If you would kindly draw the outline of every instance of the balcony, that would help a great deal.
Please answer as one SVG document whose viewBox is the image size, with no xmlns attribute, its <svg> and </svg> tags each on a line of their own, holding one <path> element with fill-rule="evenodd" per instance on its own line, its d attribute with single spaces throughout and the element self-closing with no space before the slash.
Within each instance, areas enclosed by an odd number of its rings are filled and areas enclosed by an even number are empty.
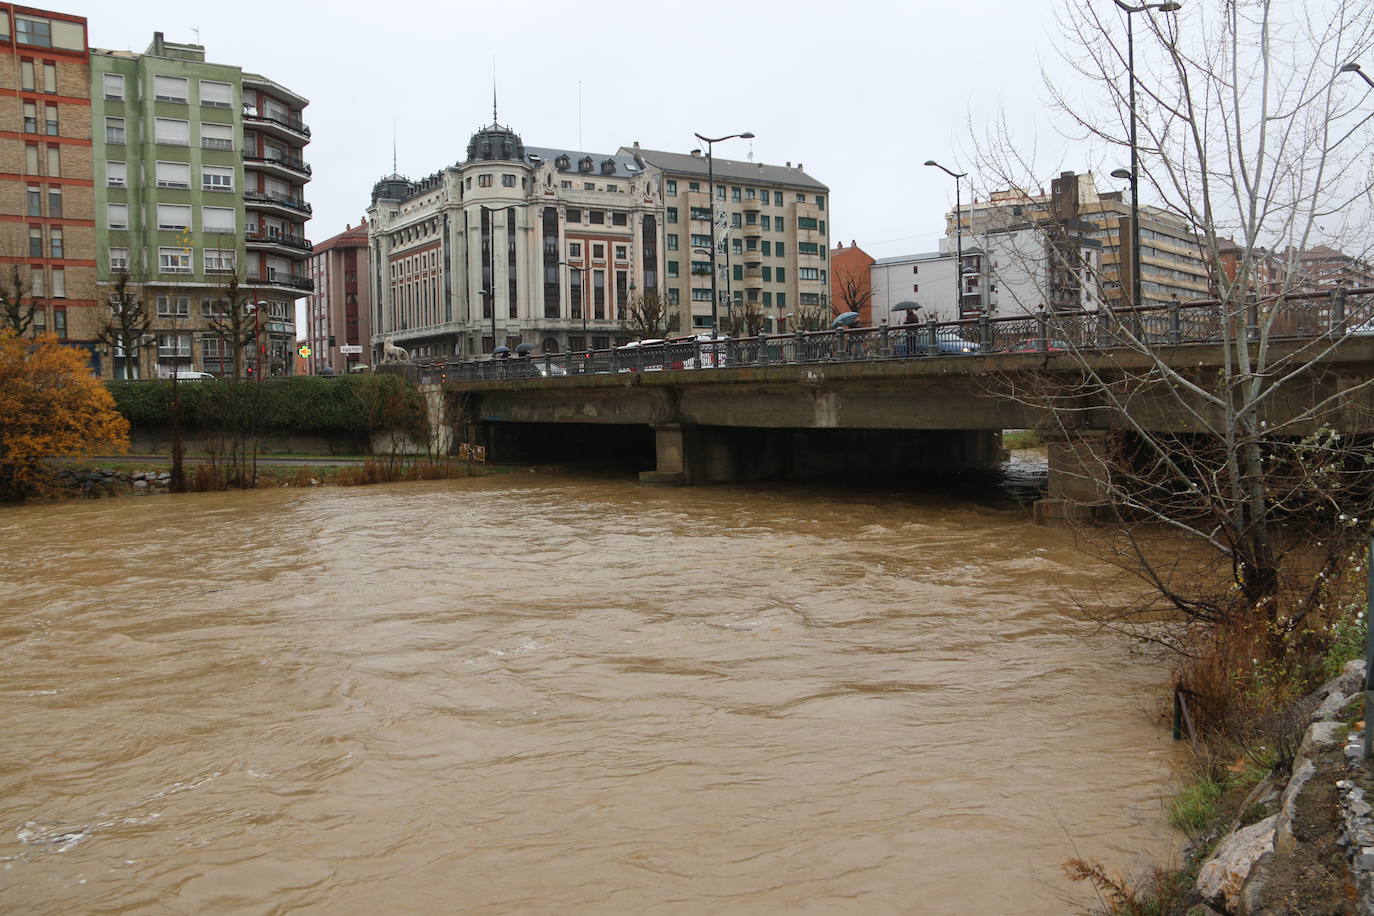
<svg viewBox="0 0 1374 916">
<path fill-rule="evenodd" d="M 268 115 L 251 106 L 243 106 L 243 120 L 245 125 L 277 135 L 309 143 L 311 133 L 310 128 L 300 120 L 289 116 L 276 116 Z"/>
<path fill-rule="evenodd" d="M 314 282 L 310 278 L 281 271 L 269 270 L 266 278 L 255 276 L 249 276 L 246 281 L 248 285 L 253 286 L 270 285 L 305 292 L 314 292 Z"/>
<path fill-rule="evenodd" d="M 275 157 L 261 156 L 249 151 L 244 151 L 242 155 L 245 165 L 249 165 L 259 169 L 284 175 L 291 178 L 310 177 L 313 170 L 309 164 L 294 156 L 281 156 Z"/>
<path fill-rule="evenodd" d="M 295 252 L 309 253 L 313 251 L 313 246 L 311 242 L 302 238 L 269 231 L 265 232 L 249 230 L 244 233 L 247 244 L 254 246 L 280 246 L 291 249 Z"/>
<path fill-rule="evenodd" d="M 760 238 L 762 235 L 762 228 L 758 223 L 750 224 L 746 223 L 742 228 L 742 233 L 744 238 Z"/>
<path fill-rule="evenodd" d="M 314 211 L 310 204 L 300 198 L 264 192 L 245 190 L 244 199 L 246 203 L 252 206 L 258 206 L 279 207 L 295 214 L 310 214 Z"/>
</svg>

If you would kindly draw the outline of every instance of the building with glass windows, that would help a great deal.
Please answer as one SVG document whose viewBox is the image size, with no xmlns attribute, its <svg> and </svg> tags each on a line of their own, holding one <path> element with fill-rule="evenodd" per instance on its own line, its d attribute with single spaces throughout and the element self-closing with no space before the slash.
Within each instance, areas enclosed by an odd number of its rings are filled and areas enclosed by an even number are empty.
<svg viewBox="0 0 1374 916">
<path fill-rule="evenodd" d="M 96 337 L 101 316 L 96 285 L 94 208 L 91 185 L 92 176 L 89 57 L 84 17 L 0 3 L 0 85 L 5 91 L 0 94 L 0 213 L 0 294 L 7 306 L 0 309 L 0 325 L 15 324 L 28 334 L 53 333 L 68 344 L 90 350 L 93 368 L 101 365 Z"/>
<path fill-rule="evenodd" d="M 802 164 L 780 166 L 714 157 L 710 169 L 703 149 L 682 153 L 643 149 L 637 143 L 618 152 L 661 172 L 665 210 L 664 290 L 667 299 L 697 331 L 711 329 L 711 247 L 713 239 L 709 173 L 714 175 L 716 219 L 723 213 L 727 222 L 724 252 L 718 250 L 716 287 L 722 328 L 730 327 L 730 317 L 747 311 L 762 315 L 764 331 L 788 331 L 787 316 L 802 313 L 822 316 L 826 325 L 836 312 L 831 308 L 828 254 L 828 187 L 805 173 Z"/>
<path fill-rule="evenodd" d="M 153 311 L 157 370 L 193 369 L 223 374 L 233 370 L 229 341 L 212 329 L 237 283 L 240 298 L 253 304 L 256 339 L 244 357 L 251 371 L 286 375 L 293 364 L 295 300 L 309 293 L 312 284 L 304 267 L 312 249 L 303 232 L 312 211 L 302 192 L 312 173 L 302 154 L 311 132 L 300 117 L 307 99 L 265 77 L 243 72 L 239 66 L 207 62 L 203 46 L 168 42 L 159 31 L 144 54 L 96 49 L 91 50 L 90 84 L 96 227 L 96 265 L 100 286 L 107 292 L 123 275 Z M 118 376 L 122 354 L 114 354 L 112 372 Z"/>
<path fill-rule="evenodd" d="M 638 297 L 662 295 L 663 204 L 658 173 L 631 155 L 526 146 L 518 133 L 494 121 L 471 136 L 464 159 L 416 182 L 394 173 L 376 182 L 367 215 L 372 313 L 372 360 L 378 360 L 388 338 L 416 358 L 469 357 L 528 342 L 544 354 L 605 347 L 631 338 L 625 317 Z"/>
</svg>

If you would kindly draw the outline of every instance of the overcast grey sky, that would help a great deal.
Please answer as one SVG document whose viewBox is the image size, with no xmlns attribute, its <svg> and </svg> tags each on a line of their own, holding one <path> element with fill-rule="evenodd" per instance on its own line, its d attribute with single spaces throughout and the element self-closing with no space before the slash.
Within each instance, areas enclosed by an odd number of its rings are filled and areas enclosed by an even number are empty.
<svg viewBox="0 0 1374 916">
<path fill-rule="evenodd" d="M 1005 110 L 1018 130 L 1037 136 L 1046 157 L 1046 179 L 1064 162 L 1063 143 L 1039 120 L 1041 59 L 1053 63 L 1054 25 L 1048 0 L 966 0 L 962 2 L 702 2 L 664 6 L 639 3 L 460 3 L 395 0 L 385 3 L 240 0 L 231 10 L 194 2 L 75 0 L 49 7 L 87 16 L 93 46 L 142 52 L 159 29 L 172 40 L 203 43 L 210 61 L 235 64 L 275 80 L 312 99 L 304 115 L 314 137 L 305 154 L 315 173 L 305 193 L 315 208 L 307 236 L 322 241 L 363 216 L 373 182 L 391 169 L 393 118 L 401 173 L 417 178 L 463 158 L 470 133 L 490 121 L 493 57 L 497 74 L 500 116 L 533 145 L 610 151 L 638 140 L 642 146 L 688 152 L 694 135 L 753 131 L 758 138 L 717 145 L 720 157 L 798 163 L 832 190 L 831 238 L 859 244 L 876 257 L 934 249 L 953 199 L 953 180 L 921 163 L 932 157 L 954 168 L 967 165 L 969 126 Z"/>
</svg>

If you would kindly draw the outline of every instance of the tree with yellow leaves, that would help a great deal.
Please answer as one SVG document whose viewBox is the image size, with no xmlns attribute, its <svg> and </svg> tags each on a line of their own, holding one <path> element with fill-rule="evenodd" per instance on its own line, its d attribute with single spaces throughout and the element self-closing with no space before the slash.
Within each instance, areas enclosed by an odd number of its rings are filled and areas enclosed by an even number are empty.
<svg viewBox="0 0 1374 916">
<path fill-rule="evenodd" d="M 51 459 L 92 454 L 98 451 L 127 451 L 129 422 L 115 410 L 114 401 L 102 382 L 91 374 L 84 353 L 62 345 L 51 335 L 36 340 L 19 337 L 12 328 L 0 328 L 0 501 L 21 501 L 48 493 L 54 477 Z"/>
</svg>

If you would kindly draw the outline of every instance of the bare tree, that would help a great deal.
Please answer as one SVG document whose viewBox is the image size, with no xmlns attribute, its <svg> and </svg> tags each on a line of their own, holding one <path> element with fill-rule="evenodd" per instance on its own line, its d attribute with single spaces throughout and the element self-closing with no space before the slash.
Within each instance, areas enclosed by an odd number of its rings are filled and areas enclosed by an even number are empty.
<svg viewBox="0 0 1374 916">
<path fill-rule="evenodd" d="M 1218 0 L 1135 17 L 1135 70 L 1141 185 L 1159 211 L 1191 226 L 1218 293 L 1206 320 L 1218 365 L 1199 370 L 1196 360 L 1180 360 L 1160 313 L 1134 314 L 1103 305 L 1100 320 L 1086 325 L 1049 313 L 1050 335 L 1065 342 L 1068 370 L 1007 384 L 1009 393 L 1045 410 L 1047 431 L 1058 444 L 1064 474 L 1076 477 L 1075 500 L 1113 508 L 1123 540 L 1093 538 L 1094 546 L 1145 583 L 1149 595 L 1131 610 L 1154 615 L 1165 608 L 1182 620 L 1254 630 L 1269 657 L 1282 657 L 1314 634 L 1314 627 L 1332 607 L 1332 588 L 1362 553 L 1354 546 L 1368 531 L 1371 511 L 1368 443 L 1349 433 L 1371 382 L 1334 384 L 1326 365 L 1350 326 L 1366 318 L 1374 302 L 1351 299 L 1343 322 L 1337 304 L 1319 301 L 1307 317 L 1290 299 L 1301 281 L 1290 267 L 1267 300 L 1251 294 L 1259 262 L 1269 250 L 1306 249 L 1318 238 L 1361 253 L 1369 251 L 1370 154 L 1374 147 L 1374 106 L 1362 83 L 1341 76 L 1341 65 L 1374 49 L 1374 8 L 1365 0 L 1332 0 L 1302 5 Z M 1074 0 L 1060 14 L 1073 82 L 1049 82 L 1052 101 L 1071 135 L 1123 159 L 1128 152 L 1131 123 L 1124 15 L 1116 6 L 1094 0 Z M 1035 163 L 1000 125 L 980 148 L 980 166 L 1002 185 Z M 1146 284 L 1168 284 L 1167 251 L 1142 275 Z M 1221 246 L 1230 237 L 1238 249 L 1234 271 L 1222 263 Z M 1115 349 L 1098 349 L 1106 336 Z"/>
<path fill-rule="evenodd" d="M 726 335 L 732 337 L 755 336 L 764 328 L 765 320 L 759 301 L 736 301 L 723 324 L 723 330 Z"/>
<path fill-rule="evenodd" d="M 131 288 L 131 277 L 127 271 L 121 271 L 107 297 L 109 313 L 105 316 L 96 332 L 96 339 L 117 356 L 122 354 L 121 377 L 128 379 L 141 377 L 140 352 L 146 342 L 153 320 L 144 298 Z"/>
<path fill-rule="evenodd" d="M 663 338 L 677 324 L 678 314 L 657 291 L 635 292 L 621 312 L 621 327 L 637 338 L 646 339 Z"/>
<path fill-rule="evenodd" d="M 35 317 L 40 308 L 32 294 L 32 284 L 27 275 L 28 269 L 27 265 L 17 262 L 11 262 L 0 267 L 0 327 L 10 327 L 21 336 L 35 333 L 36 321 Z"/>
<path fill-rule="evenodd" d="M 250 293 L 242 288 L 238 274 L 236 270 L 227 274 L 221 289 L 220 309 L 209 316 L 206 322 L 209 328 L 221 342 L 221 348 L 232 355 L 232 377 L 237 379 L 243 378 L 245 373 L 245 351 L 251 346 L 256 345 L 261 328 L 261 316 L 255 313 L 259 307 Z M 262 371 L 261 360 L 254 361 L 258 372 Z"/>
<path fill-rule="evenodd" d="M 872 300 L 871 284 L 867 266 L 832 268 L 833 291 L 833 299 L 841 313 L 851 311 L 862 314 L 871 304 Z"/>
</svg>

